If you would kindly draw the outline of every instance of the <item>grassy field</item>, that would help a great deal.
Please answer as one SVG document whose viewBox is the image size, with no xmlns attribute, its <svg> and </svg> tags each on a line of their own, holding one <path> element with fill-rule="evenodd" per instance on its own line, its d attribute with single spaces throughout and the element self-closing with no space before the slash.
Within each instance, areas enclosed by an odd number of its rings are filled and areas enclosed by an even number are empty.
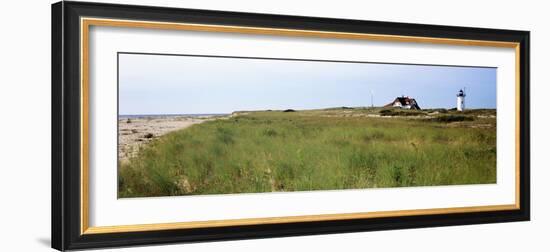
<svg viewBox="0 0 550 252">
<path fill-rule="evenodd" d="M 492 183 L 496 183 L 496 110 L 473 110 L 463 113 L 441 109 L 413 111 L 373 108 L 334 108 L 330 109 L 285 112 L 279 111 L 245 112 L 236 113 L 230 118 L 210 121 L 162 136 L 141 149 L 138 156 L 119 165 L 119 197 L 133 197 L 202 194 L 248 193 L 259 192 L 345 189 Z"/>
</svg>

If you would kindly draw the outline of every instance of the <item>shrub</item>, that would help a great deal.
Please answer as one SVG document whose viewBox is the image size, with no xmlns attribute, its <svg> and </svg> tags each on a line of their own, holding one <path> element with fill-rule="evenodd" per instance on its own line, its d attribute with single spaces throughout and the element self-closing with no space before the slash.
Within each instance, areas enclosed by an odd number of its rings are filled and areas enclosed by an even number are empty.
<svg viewBox="0 0 550 252">
<path fill-rule="evenodd" d="M 434 121 L 441 122 L 453 122 L 468 121 L 472 121 L 474 120 L 473 117 L 461 115 L 442 115 L 444 116 L 440 116 L 433 118 Z"/>
<path fill-rule="evenodd" d="M 413 116 L 422 115 L 425 113 L 421 111 L 409 110 L 382 110 L 379 112 L 381 116 Z"/>
</svg>

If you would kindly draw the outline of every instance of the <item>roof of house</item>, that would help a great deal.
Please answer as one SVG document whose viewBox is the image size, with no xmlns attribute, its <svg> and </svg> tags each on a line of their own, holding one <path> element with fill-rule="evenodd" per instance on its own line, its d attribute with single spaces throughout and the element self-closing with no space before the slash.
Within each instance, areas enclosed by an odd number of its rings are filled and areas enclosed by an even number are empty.
<svg viewBox="0 0 550 252">
<path fill-rule="evenodd" d="M 398 97 L 392 102 L 384 106 L 395 106 L 393 105 L 397 102 L 399 102 L 401 106 L 405 106 L 409 105 L 414 109 L 420 109 L 420 106 L 419 108 L 418 104 L 415 99 L 407 96 L 401 96 L 403 97 Z"/>
</svg>

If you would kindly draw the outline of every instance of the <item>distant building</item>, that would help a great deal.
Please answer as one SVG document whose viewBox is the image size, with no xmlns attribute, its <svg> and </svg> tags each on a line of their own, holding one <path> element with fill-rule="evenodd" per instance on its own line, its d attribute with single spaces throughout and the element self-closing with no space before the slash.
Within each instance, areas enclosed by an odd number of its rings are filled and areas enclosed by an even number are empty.
<svg viewBox="0 0 550 252">
<path fill-rule="evenodd" d="M 457 110 L 460 111 L 464 111 L 465 109 L 465 96 L 466 98 L 465 87 L 463 92 L 462 88 L 457 95 Z"/>
<path fill-rule="evenodd" d="M 420 110 L 421 109 L 415 99 L 407 96 L 401 96 L 403 97 L 398 97 L 392 102 L 384 106 L 385 107 L 390 107 L 406 109 Z"/>
</svg>

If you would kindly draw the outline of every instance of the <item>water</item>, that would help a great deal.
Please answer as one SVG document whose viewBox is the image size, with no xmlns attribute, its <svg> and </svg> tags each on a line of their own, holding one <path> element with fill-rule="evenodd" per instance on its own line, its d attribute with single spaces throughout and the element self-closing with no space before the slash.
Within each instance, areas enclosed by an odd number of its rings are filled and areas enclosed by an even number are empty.
<svg viewBox="0 0 550 252">
<path fill-rule="evenodd" d="M 119 115 L 118 118 L 121 119 L 130 119 L 149 118 L 155 118 L 176 117 L 217 117 L 231 115 L 229 114 L 223 114 L 220 113 L 216 114 L 150 114 L 130 115 Z"/>
</svg>

